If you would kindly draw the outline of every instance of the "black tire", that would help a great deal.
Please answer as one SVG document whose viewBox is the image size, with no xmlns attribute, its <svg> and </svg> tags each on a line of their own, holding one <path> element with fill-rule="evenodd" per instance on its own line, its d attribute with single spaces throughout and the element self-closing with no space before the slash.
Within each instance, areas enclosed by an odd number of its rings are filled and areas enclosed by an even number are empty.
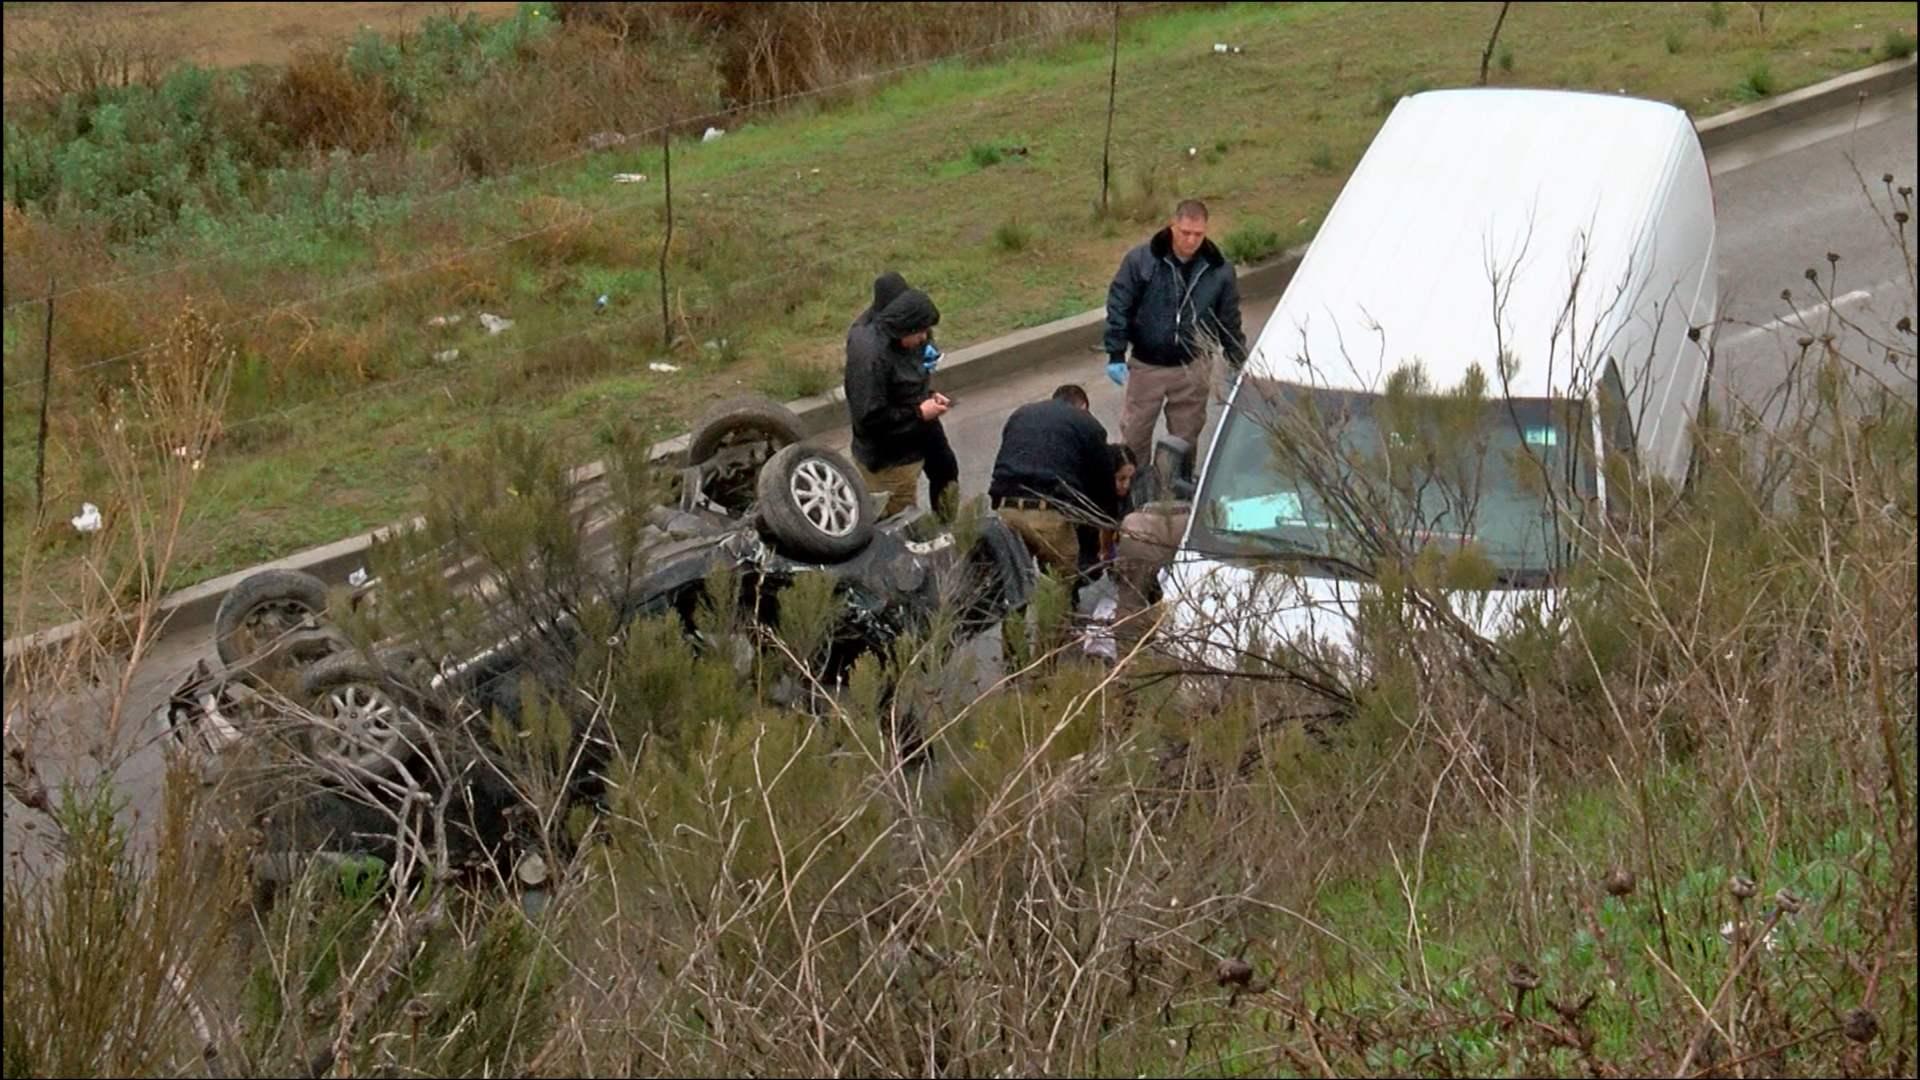
<svg viewBox="0 0 1920 1080">
<path fill-rule="evenodd" d="M 757 485 L 759 515 L 765 531 L 778 546 L 796 558 L 830 562 L 845 560 L 860 552 L 870 541 L 875 527 L 867 489 L 860 472 L 840 454 L 815 446 L 796 444 L 784 448 L 760 469 Z"/>
<path fill-rule="evenodd" d="M 380 776 L 394 776 L 397 762 L 411 756 L 410 746 L 425 735 L 427 710 L 424 697 L 396 676 L 394 667 L 369 662 L 361 652 L 342 652 L 313 665 L 302 677 L 300 691 L 314 713 L 323 719 L 342 720 L 354 735 L 344 738 L 317 725 L 302 742 L 317 761 L 345 761 Z"/>
<path fill-rule="evenodd" d="M 711 408 L 696 422 L 690 436 L 687 461 L 688 465 L 701 465 L 725 447 L 760 441 L 770 444 L 769 455 L 806 439 L 804 428 L 798 416 L 781 404 L 757 395 L 748 395 L 722 401 Z"/>
<path fill-rule="evenodd" d="M 215 640 L 218 657 L 228 666 L 237 666 L 270 650 L 274 643 L 310 616 L 319 616 L 326 610 L 328 589 L 324 582 L 310 573 L 291 570 L 267 570 L 247 577 L 221 600 L 215 619 Z"/>
</svg>

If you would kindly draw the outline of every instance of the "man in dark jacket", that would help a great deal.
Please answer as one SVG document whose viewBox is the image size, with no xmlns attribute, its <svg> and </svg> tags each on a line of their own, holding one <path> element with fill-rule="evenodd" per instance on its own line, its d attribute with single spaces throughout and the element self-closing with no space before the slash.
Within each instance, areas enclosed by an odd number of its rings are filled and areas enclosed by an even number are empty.
<svg viewBox="0 0 1920 1080">
<path fill-rule="evenodd" d="M 959 466 L 942 423 L 937 419 L 925 426 L 924 471 L 928 481 L 930 506 L 944 518 L 950 518 L 957 505 Z M 848 337 L 849 348 L 856 332 L 872 323 L 874 316 L 910 287 L 903 276 L 892 270 L 875 278 L 873 304 L 860 314 L 850 326 Z M 923 367 L 932 375 L 941 354 L 930 338 L 923 346 Z"/>
<path fill-rule="evenodd" d="M 1069 384 L 1057 388 L 1050 400 L 1019 406 L 1006 421 L 988 492 L 991 504 L 1045 568 L 1077 582 L 1098 560 L 1098 529 L 1116 522 L 1119 505 L 1114 460 L 1108 451 L 1105 427 L 1091 415 L 1089 399 L 1081 387 Z"/>
<path fill-rule="evenodd" d="M 1154 429 L 1164 406 L 1168 432 L 1196 444 L 1204 426 L 1212 373 L 1211 350 L 1217 346 L 1236 373 L 1247 356 L 1235 269 L 1206 234 L 1208 215 L 1204 202 L 1189 199 L 1179 204 L 1170 224 L 1125 256 L 1109 288 L 1105 342 L 1110 379 L 1126 388 L 1121 423 L 1122 438 L 1140 462 L 1150 462 Z"/>
<path fill-rule="evenodd" d="M 931 375 L 924 364 L 924 348 L 940 316 L 933 302 L 921 291 L 907 288 L 878 311 L 866 325 L 850 328 L 844 385 L 852 429 L 852 453 L 871 491 L 888 495 L 883 517 L 913 506 L 930 436 L 926 428 L 948 410 L 950 400 L 930 388 Z"/>
</svg>

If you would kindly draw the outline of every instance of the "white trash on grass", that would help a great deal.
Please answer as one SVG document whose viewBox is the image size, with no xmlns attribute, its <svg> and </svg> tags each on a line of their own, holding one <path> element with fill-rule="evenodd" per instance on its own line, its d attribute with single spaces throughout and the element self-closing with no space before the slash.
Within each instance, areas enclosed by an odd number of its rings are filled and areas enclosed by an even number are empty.
<svg viewBox="0 0 1920 1080">
<path fill-rule="evenodd" d="M 513 324 L 511 320 L 488 313 L 480 313 L 479 320 L 489 333 L 496 335 L 510 328 Z"/>
<path fill-rule="evenodd" d="M 82 512 L 77 516 L 71 519 L 71 523 L 75 529 L 83 534 L 96 532 L 103 526 L 103 518 L 97 506 L 89 502 L 83 504 Z"/>
<path fill-rule="evenodd" d="M 658 373 L 673 373 L 681 370 L 678 366 L 671 364 L 659 362 L 653 362 L 648 365 L 650 371 Z"/>
</svg>

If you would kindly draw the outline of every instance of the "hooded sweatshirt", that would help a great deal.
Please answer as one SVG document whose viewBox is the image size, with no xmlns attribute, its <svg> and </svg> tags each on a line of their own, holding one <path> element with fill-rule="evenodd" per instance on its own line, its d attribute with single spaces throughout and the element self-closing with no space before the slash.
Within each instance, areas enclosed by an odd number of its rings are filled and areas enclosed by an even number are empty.
<svg viewBox="0 0 1920 1080">
<path fill-rule="evenodd" d="M 937 308 L 924 292 L 906 287 L 863 323 L 857 321 L 849 332 L 844 387 L 851 420 L 853 456 L 864 468 L 875 471 L 924 459 L 925 423 L 919 416 L 919 405 L 931 396 L 930 375 L 923 369 L 921 349 L 903 349 L 898 339 L 924 329 L 929 330 L 940 320 Z M 876 301 L 882 285 L 876 281 Z"/>
</svg>

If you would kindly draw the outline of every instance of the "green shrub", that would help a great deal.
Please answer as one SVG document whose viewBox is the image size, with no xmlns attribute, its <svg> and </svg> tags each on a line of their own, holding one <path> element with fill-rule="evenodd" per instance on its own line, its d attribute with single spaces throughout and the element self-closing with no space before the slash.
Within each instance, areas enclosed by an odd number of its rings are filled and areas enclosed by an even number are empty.
<svg viewBox="0 0 1920 1080">
<path fill-rule="evenodd" d="M 1884 61 L 1900 60 L 1912 55 L 1915 45 L 1915 39 L 1902 30 L 1897 28 L 1887 31 L 1878 50 L 1879 57 Z"/>
<path fill-rule="evenodd" d="M 1778 87 L 1767 60 L 1762 59 L 1754 62 L 1734 90 L 1734 95 L 1737 100 L 1748 102 L 1756 101 L 1772 95 Z"/>
<path fill-rule="evenodd" d="M 1006 220 L 999 224 L 993 234 L 992 241 L 994 249 L 1007 253 L 1017 253 L 1027 250 L 1031 245 L 1033 237 L 1032 229 L 1016 218 Z"/>
<path fill-rule="evenodd" d="M 1281 239 L 1277 231 L 1260 223 L 1248 223 L 1237 228 L 1228 234 L 1222 245 L 1223 252 L 1237 264 L 1255 263 L 1264 260 L 1281 250 Z"/>
</svg>

